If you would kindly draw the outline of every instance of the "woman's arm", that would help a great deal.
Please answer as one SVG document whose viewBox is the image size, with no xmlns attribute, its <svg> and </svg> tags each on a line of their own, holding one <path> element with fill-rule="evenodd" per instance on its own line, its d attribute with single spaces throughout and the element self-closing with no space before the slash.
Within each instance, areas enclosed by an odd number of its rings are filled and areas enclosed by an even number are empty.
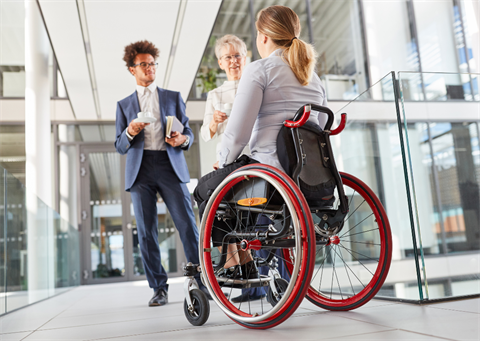
<svg viewBox="0 0 480 341">
<path fill-rule="evenodd" d="M 203 123 L 201 129 L 201 135 L 204 141 L 207 142 L 215 136 L 211 134 L 210 129 L 210 125 L 213 120 L 214 109 L 212 96 L 212 92 L 209 92 L 207 98 Z"/>
<path fill-rule="evenodd" d="M 229 122 L 225 130 L 219 155 L 219 163 L 220 167 L 233 162 L 241 153 L 249 141 L 262 103 L 264 90 L 266 85 L 266 74 L 262 63 L 258 62 L 254 62 L 247 66 L 244 71 L 240 81 L 230 117 Z"/>
</svg>

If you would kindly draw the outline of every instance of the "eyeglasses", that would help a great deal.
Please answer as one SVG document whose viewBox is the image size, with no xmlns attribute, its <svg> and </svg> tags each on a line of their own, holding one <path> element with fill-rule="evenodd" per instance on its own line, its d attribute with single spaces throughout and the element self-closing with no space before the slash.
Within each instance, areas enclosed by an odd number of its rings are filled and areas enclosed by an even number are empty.
<svg viewBox="0 0 480 341">
<path fill-rule="evenodd" d="M 231 62 L 233 59 L 238 60 L 239 60 L 244 57 L 243 56 L 239 54 L 234 54 L 236 55 L 225 55 L 220 58 L 227 62 Z"/>
<path fill-rule="evenodd" d="M 148 64 L 144 62 L 141 63 L 132 65 L 132 67 L 140 66 L 143 69 L 149 69 L 147 68 L 151 67 L 156 69 L 158 67 L 158 63 L 150 63 Z"/>
</svg>

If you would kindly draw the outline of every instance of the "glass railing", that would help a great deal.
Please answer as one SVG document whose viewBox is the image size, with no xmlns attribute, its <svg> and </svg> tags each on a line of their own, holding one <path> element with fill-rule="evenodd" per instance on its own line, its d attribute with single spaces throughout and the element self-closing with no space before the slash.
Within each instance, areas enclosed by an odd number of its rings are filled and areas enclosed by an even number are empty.
<svg viewBox="0 0 480 341">
<path fill-rule="evenodd" d="M 80 285 L 80 265 L 79 232 L 51 208 L 32 193 L 28 191 L 22 183 L 4 169 L 0 167 L 0 315 L 56 295 L 73 287 Z"/>
<path fill-rule="evenodd" d="M 394 93 L 394 81 L 391 74 L 388 74 L 355 99 L 338 111 L 336 117 L 340 117 L 339 113 L 347 113 L 347 126 L 341 134 L 331 138 L 338 170 L 354 175 L 367 184 L 375 193 L 382 203 L 389 218 L 392 234 L 392 261 L 388 277 L 377 296 L 416 300 L 421 299 L 418 288 L 419 268 L 416 263 L 416 251 L 412 243 L 411 216 L 409 206 L 409 196 L 406 190 L 407 186 L 404 170 L 402 143 L 397 116 Z"/>
<path fill-rule="evenodd" d="M 412 187 L 412 195 L 415 217 L 414 221 L 424 269 L 423 292 L 426 299 L 436 299 L 480 294 L 480 162 L 479 135 L 480 115 L 479 74 L 425 73 L 398 72 L 398 100 L 407 153 L 408 174 Z M 423 79 L 425 87 L 413 86 L 413 79 Z"/>
<path fill-rule="evenodd" d="M 392 262 L 388 277 L 377 296 L 419 301 L 480 294 L 480 206 L 479 202 L 480 166 L 479 132 L 480 118 L 480 103 L 478 99 L 478 75 L 472 74 L 418 73 L 392 73 L 381 79 L 365 92 L 337 112 L 337 117 L 345 111 L 348 115 L 347 126 L 341 134 L 332 138 L 336 161 L 339 169 L 358 177 L 371 187 L 384 205 L 391 225 L 393 249 Z M 464 89 L 462 99 L 459 90 L 453 90 L 454 80 Z M 405 93 L 408 88 L 408 99 Z"/>
</svg>

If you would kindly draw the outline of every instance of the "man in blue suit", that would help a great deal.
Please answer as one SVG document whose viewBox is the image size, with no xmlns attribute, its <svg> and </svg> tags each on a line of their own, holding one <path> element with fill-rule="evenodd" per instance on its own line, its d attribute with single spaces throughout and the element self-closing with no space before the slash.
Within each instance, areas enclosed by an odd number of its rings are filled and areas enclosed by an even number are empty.
<svg viewBox="0 0 480 341">
<path fill-rule="evenodd" d="M 185 111 L 185 106 L 180 93 L 159 88 L 155 84 L 156 69 L 159 50 L 149 41 L 139 41 L 125 47 L 124 59 L 131 74 L 135 77 L 137 85 L 136 90 L 133 94 L 118 102 L 116 114 L 116 135 L 115 148 L 121 154 L 127 154 L 125 181 L 125 189 L 130 192 L 134 208 L 143 263 L 149 285 L 154 291 L 154 295 L 149 302 L 149 306 L 158 306 L 168 303 L 168 293 L 167 274 L 162 265 L 158 240 L 157 191 L 161 196 L 170 212 L 183 244 L 187 260 L 195 264 L 199 264 L 198 253 L 198 233 L 189 192 L 186 185 L 190 180 L 188 168 L 182 150 L 188 150 L 194 139 Z M 175 116 L 184 126 L 184 131 L 172 133 L 170 138 L 165 138 L 166 116 Z M 156 119 L 153 123 L 135 122 L 138 112 L 151 112 Z M 200 289 L 206 291 L 205 287 L 199 282 Z"/>
</svg>

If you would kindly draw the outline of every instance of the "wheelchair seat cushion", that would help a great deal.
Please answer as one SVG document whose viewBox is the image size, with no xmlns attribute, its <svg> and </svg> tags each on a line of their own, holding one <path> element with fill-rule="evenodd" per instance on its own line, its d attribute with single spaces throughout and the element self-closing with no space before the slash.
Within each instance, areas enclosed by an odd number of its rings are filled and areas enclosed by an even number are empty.
<svg viewBox="0 0 480 341">
<path fill-rule="evenodd" d="M 299 176 L 299 182 L 300 188 L 306 199 L 311 209 L 315 208 L 319 208 L 332 205 L 334 199 L 335 181 L 331 170 L 325 166 L 322 160 L 325 155 L 326 151 L 322 151 L 321 145 L 324 138 L 322 129 L 317 125 L 311 122 L 307 122 L 302 127 L 298 128 L 299 132 L 299 137 L 302 141 L 301 146 L 305 157 L 303 166 Z M 291 128 L 282 127 L 277 138 L 277 152 L 280 163 L 288 175 L 292 177 L 297 163 L 297 155 L 293 139 Z"/>
</svg>

